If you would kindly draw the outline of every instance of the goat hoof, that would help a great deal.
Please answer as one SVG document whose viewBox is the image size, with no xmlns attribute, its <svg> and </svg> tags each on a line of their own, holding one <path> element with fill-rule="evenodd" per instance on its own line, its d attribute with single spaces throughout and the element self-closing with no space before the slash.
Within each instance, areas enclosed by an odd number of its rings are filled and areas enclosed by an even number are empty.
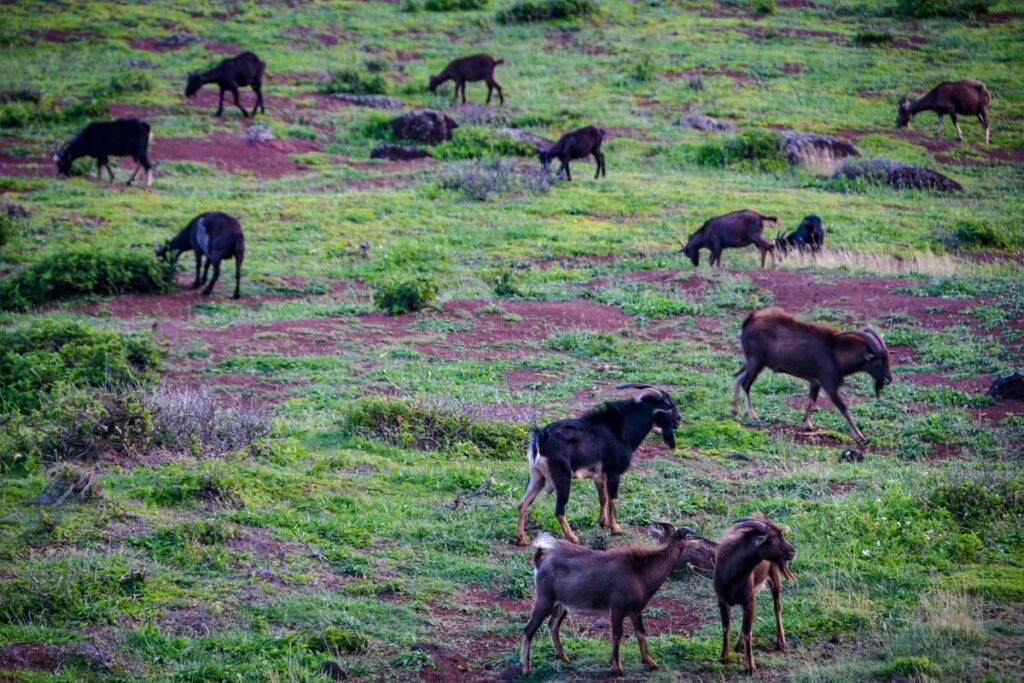
<svg viewBox="0 0 1024 683">
<path fill-rule="evenodd" d="M 203 296 L 210 296 L 212 291 L 213 290 L 208 289 L 204 289 L 202 293 Z"/>
<path fill-rule="evenodd" d="M 233 294 L 231 298 L 235 300 L 241 299 L 240 298 L 240 294 L 236 293 L 237 294 Z"/>
<path fill-rule="evenodd" d="M 557 656 L 557 660 L 558 659 L 564 663 L 571 663 L 571 661 L 566 655 L 562 654 L 563 655 Z"/>
<path fill-rule="evenodd" d="M 645 667 L 649 670 L 657 670 L 660 668 L 658 664 L 652 660 L 645 662 Z"/>
<path fill-rule="evenodd" d="M 617 535 L 623 534 L 622 533 L 622 531 L 621 527 L 617 524 L 613 524 L 611 527 L 611 533 Z"/>
</svg>

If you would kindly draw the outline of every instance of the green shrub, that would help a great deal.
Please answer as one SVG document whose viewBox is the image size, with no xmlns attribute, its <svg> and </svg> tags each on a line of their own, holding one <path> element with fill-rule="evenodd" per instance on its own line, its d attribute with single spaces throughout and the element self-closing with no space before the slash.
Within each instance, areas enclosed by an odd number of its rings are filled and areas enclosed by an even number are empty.
<svg viewBox="0 0 1024 683">
<path fill-rule="evenodd" d="M 638 83 L 646 83 L 652 81 L 655 76 L 655 65 L 653 60 L 650 55 L 645 54 L 632 64 L 629 71 L 629 79 Z"/>
<path fill-rule="evenodd" d="M 595 14 L 598 9 L 597 4 L 592 0 L 519 0 L 512 5 L 498 13 L 497 18 L 500 23 L 526 23 L 557 19 L 570 19 L 580 17 L 585 17 Z"/>
<path fill-rule="evenodd" d="M 437 292 L 437 286 L 433 280 L 423 277 L 406 277 L 389 279 L 377 284 L 373 297 L 374 304 L 378 309 L 386 311 L 391 315 L 397 315 L 406 312 L 413 312 L 421 310 L 427 306 L 435 299 Z"/>
<path fill-rule="evenodd" d="M 425 10 L 438 12 L 455 11 L 465 11 L 480 10 L 486 8 L 490 0 L 426 0 L 423 6 Z"/>
<path fill-rule="evenodd" d="M 697 163 L 702 166 L 721 167 L 726 166 L 726 158 L 724 145 L 721 140 L 716 137 L 705 142 L 698 146 L 694 152 L 694 158 Z"/>
<path fill-rule="evenodd" d="M 501 298 L 507 298 L 520 296 L 521 292 L 516 285 L 512 271 L 508 270 L 501 270 L 493 279 L 493 290 L 495 295 Z"/>
<path fill-rule="evenodd" d="M 38 104 L 42 101 L 42 92 L 37 86 L 23 83 L 11 83 L 0 86 L 0 103 L 27 102 Z"/>
<path fill-rule="evenodd" d="M 896 0 L 896 15 L 920 19 L 922 18 L 941 17 L 965 19 L 986 15 L 994 4 L 993 0 Z"/>
<path fill-rule="evenodd" d="M 328 78 L 320 84 L 319 91 L 324 94 L 343 93 L 358 95 L 386 95 L 388 90 L 386 79 L 379 73 L 365 75 L 353 69 L 339 69 L 330 71 Z"/>
<path fill-rule="evenodd" d="M 159 365 L 159 350 L 150 339 L 134 334 L 127 335 L 77 323 L 40 319 L 24 326 L 0 328 L 0 412 L 26 412 L 36 409 L 45 401 L 66 387 L 128 387 L 154 383 Z"/>
<path fill-rule="evenodd" d="M 751 4 L 751 8 L 755 13 L 763 15 L 775 15 L 777 10 L 776 4 L 776 0 L 753 0 Z"/>
<path fill-rule="evenodd" d="M 912 656 L 910 657 L 896 657 L 879 668 L 878 672 L 878 676 L 882 678 L 887 678 L 901 676 L 915 676 L 927 675 L 935 673 L 936 668 L 930 661 L 928 657 L 922 656 Z"/>
<path fill-rule="evenodd" d="M 0 214 L 0 248 L 6 245 L 17 232 L 17 226 L 16 222 L 5 214 Z"/>
<path fill-rule="evenodd" d="M 779 170 L 786 167 L 786 159 L 780 148 L 780 137 L 778 133 L 769 130 L 750 129 L 742 131 L 738 136 L 727 139 L 724 143 L 725 163 L 729 165 L 750 166 L 759 170 L 770 171 Z"/>
<path fill-rule="evenodd" d="M 149 91 L 153 89 L 153 81 L 147 72 L 137 69 L 125 69 L 114 73 L 105 88 L 95 91 L 94 96 L 115 96 L 129 93 Z"/>
<path fill-rule="evenodd" d="M 157 259 L 149 252 L 109 251 L 88 247 L 82 249 L 52 254 L 41 259 L 23 271 L 0 281 L 0 310 L 25 311 L 32 306 L 88 294 L 107 295 L 129 293 L 152 293 L 173 290 L 173 265 Z"/>
<path fill-rule="evenodd" d="M 971 221 L 965 221 L 957 225 L 953 233 L 953 237 L 957 245 L 961 246 L 994 249 L 1009 249 L 1013 247 L 1008 238 L 993 225 L 989 223 L 983 223 Z"/>
<path fill-rule="evenodd" d="M 307 637 L 306 645 L 312 652 L 347 653 L 359 652 L 365 649 L 367 642 L 365 637 L 351 630 L 335 626 L 327 626 L 319 633 Z"/>
<path fill-rule="evenodd" d="M 508 137 L 497 136 L 484 128 L 472 126 L 461 126 L 452 131 L 452 138 L 429 149 L 430 155 L 438 160 L 453 160 L 479 158 L 491 156 L 508 156 L 531 157 L 537 155 L 533 145 L 527 142 L 520 142 Z"/>
<path fill-rule="evenodd" d="M 853 37 L 852 42 L 856 45 L 864 47 L 889 44 L 893 41 L 893 36 L 889 31 L 882 29 L 865 28 L 858 31 Z"/>
<path fill-rule="evenodd" d="M 344 427 L 352 435 L 381 441 L 398 447 L 422 450 L 442 450 L 488 458 L 516 458 L 526 440 L 526 426 L 507 422 L 480 420 L 463 413 L 435 407 L 418 405 L 390 397 L 366 397 L 352 403 L 346 415 Z"/>
</svg>

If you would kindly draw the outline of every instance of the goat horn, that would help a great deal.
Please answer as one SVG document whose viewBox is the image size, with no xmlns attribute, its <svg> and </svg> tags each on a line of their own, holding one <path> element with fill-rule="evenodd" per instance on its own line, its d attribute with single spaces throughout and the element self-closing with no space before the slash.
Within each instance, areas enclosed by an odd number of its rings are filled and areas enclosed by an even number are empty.
<svg viewBox="0 0 1024 683">
<path fill-rule="evenodd" d="M 656 387 L 651 387 L 641 390 L 634 398 L 634 402 L 639 403 L 649 397 L 660 399 L 664 397 L 664 392 Z"/>
<path fill-rule="evenodd" d="M 632 388 L 643 389 L 648 388 L 653 386 L 653 385 L 641 383 L 625 383 L 616 385 L 615 386 L 616 389 L 625 389 Z"/>
<path fill-rule="evenodd" d="M 869 327 L 864 328 L 864 332 L 876 338 L 880 346 L 884 349 L 886 349 L 886 347 L 883 336 L 878 331 L 873 328 L 869 326 Z"/>
<path fill-rule="evenodd" d="M 767 533 L 770 529 L 764 521 L 749 517 L 745 517 L 734 521 L 734 528 L 751 528 L 763 533 Z"/>
</svg>

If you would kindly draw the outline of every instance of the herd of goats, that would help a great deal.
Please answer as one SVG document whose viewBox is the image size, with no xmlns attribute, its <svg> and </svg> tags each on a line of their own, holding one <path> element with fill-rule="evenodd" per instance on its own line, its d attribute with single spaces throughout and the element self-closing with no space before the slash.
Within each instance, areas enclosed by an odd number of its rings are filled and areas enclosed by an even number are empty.
<svg viewBox="0 0 1024 683">
<path fill-rule="evenodd" d="M 744 616 L 735 648 L 744 655 L 747 672 L 755 672 L 751 643 L 755 592 L 767 585 L 774 598 L 777 648 L 786 648 L 780 605 L 781 577 L 794 578 L 786 565 L 796 554 L 778 525 L 759 514 L 737 520 L 717 545 L 696 535 L 692 529 L 657 521 L 650 534 L 662 542 L 655 549 L 631 546 L 599 551 L 583 547 L 564 517 L 572 479 L 593 479 L 600 507 L 598 526 L 621 534 L 615 517 L 620 479 L 629 467 L 635 450 L 656 426 L 668 447 L 675 448 L 673 432 L 682 423 L 680 414 L 667 391 L 650 385 L 626 384 L 617 388 L 640 390 L 632 399 L 608 402 L 578 418 L 558 421 L 531 431 L 527 452 L 529 480 L 518 510 L 516 541 L 526 546 L 525 521 L 530 504 L 543 489 L 555 492 L 555 515 L 566 540 L 560 542 L 545 532 L 534 542 L 535 605 L 525 631 L 520 664 L 523 675 L 530 673 L 530 641 L 546 618 L 557 658 L 568 661 L 559 638 L 559 629 L 567 613 L 611 615 L 613 673 L 622 673 L 619 651 L 624 619 L 630 617 L 645 666 L 658 668 L 648 652 L 642 612 L 689 545 L 697 542 L 713 549 L 712 577 L 723 626 L 722 661 L 729 659 L 731 607 L 740 605 Z M 750 402 L 750 388 L 764 368 L 803 379 L 810 385 L 803 427 L 812 431 L 811 414 L 822 388 L 839 409 L 859 443 L 865 440 L 839 393 L 845 377 L 862 371 L 873 377 L 876 395 L 892 380 L 889 352 L 880 334 L 869 328 L 845 331 L 796 319 L 777 307 L 753 311 L 744 322 L 739 336 L 746 363 L 733 377 L 733 412 L 737 414 L 740 388 L 748 416 L 757 419 Z M 771 242 L 763 237 L 764 223 L 778 220 L 751 210 L 741 210 L 707 220 L 681 250 L 697 266 L 701 249 L 709 250 L 711 264 L 720 266 L 722 249 L 757 245 L 764 269 L 766 255 L 790 248 L 820 250 L 825 239 L 821 220 L 815 215 L 805 217 L 795 232 Z M 234 298 L 238 298 L 245 240 L 238 220 L 222 212 L 206 212 L 194 218 L 179 234 L 156 250 L 157 257 L 178 259 L 184 251 L 194 251 L 196 262 L 194 288 L 206 283 L 211 264 L 214 274 L 202 294 L 211 294 L 224 258 L 236 259 Z M 153 133 L 149 124 L 135 118 L 90 124 L 54 155 L 60 174 L 68 175 L 75 158 L 95 157 L 98 178 L 105 167 L 113 183 L 110 156 L 131 156 L 138 165 L 128 183 L 144 168 L 147 188 L 152 185 L 152 166 L 146 153 Z M 898 107 L 897 126 L 907 126 L 914 115 L 927 109 L 938 114 L 938 136 L 944 116 L 949 115 L 962 139 L 957 115 L 977 115 L 989 140 L 987 88 L 977 81 L 944 82 L 916 101 L 904 96 Z M 250 51 L 223 61 L 210 71 L 189 74 L 185 95 L 191 97 L 205 84 L 215 83 L 221 91 L 216 115 L 222 115 L 225 92 L 230 92 L 245 117 L 250 115 L 239 102 L 239 87 L 251 87 L 258 98 L 251 112 L 264 111 L 262 91 L 265 63 Z M 554 158 L 571 182 L 570 161 L 593 156 L 597 164 L 596 178 L 606 173 L 601 128 L 587 126 L 568 133 L 538 155 L 545 172 Z M 486 82 L 489 102 L 495 89 L 503 105 L 503 90 L 494 78 L 494 68 L 504 62 L 483 54 L 456 59 L 428 82 L 431 92 L 447 80 L 455 81 L 455 97 L 465 102 L 466 82 Z"/>
</svg>

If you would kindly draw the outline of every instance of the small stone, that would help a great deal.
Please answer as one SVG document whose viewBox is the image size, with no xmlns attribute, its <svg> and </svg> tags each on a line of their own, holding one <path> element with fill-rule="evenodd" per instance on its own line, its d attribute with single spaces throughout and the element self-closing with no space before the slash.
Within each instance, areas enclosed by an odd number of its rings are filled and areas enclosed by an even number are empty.
<svg viewBox="0 0 1024 683">
<path fill-rule="evenodd" d="M 718 132 L 722 131 L 729 132 L 734 132 L 738 130 L 737 126 L 731 123 L 721 121 L 706 115 L 698 114 L 684 114 L 676 120 L 675 125 L 690 128 L 701 131 L 707 131 Z"/>
<path fill-rule="evenodd" d="M 497 680 L 504 681 L 508 681 L 515 680 L 523 676 L 520 664 L 516 663 L 510 663 L 499 675 Z"/>
</svg>

